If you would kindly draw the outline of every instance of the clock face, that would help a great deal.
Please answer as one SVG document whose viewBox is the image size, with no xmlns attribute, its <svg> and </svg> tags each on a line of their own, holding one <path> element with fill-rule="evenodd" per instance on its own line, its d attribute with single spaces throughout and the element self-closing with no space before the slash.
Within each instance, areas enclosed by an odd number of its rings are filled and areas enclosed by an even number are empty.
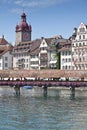
<svg viewBox="0 0 87 130">
<path fill-rule="evenodd" d="M 23 34 L 23 40 L 25 41 L 29 40 L 29 34 L 30 33 L 26 32 L 24 33 Z"/>
</svg>

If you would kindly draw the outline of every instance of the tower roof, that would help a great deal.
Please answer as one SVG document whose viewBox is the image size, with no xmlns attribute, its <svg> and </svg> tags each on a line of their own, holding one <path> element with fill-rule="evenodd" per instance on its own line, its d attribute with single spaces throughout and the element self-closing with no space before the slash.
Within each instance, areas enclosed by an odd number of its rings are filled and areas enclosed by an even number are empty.
<svg viewBox="0 0 87 130">
<path fill-rule="evenodd" d="M 31 31 L 31 25 L 29 25 L 26 21 L 26 14 L 23 12 L 21 16 L 21 20 L 19 24 L 17 25 L 16 26 L 16 32 L 21 31 Z"/>
</svg>

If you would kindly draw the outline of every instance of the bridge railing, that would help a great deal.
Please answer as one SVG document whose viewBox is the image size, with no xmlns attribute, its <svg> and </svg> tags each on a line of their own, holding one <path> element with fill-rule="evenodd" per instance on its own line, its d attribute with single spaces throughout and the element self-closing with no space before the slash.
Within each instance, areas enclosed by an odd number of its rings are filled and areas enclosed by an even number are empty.
<svg viewBox="0 0 87 130">
<path fill-rule="evenodd" d="M 21 87 L 25 85 L 39 86 L 40 87 L 45 86 L 49 87 L 53 86 L 60 87 L 58 86 L 69 87 L 73 87 L 71 86 L 78 87 L 86 87 L 87 85 L 87 81 L 52 81 L 54 80 L 50 81 L 45 81 L 41 80 L 43 81 L 39 80 L 37 80 L 31 81 L 33 80 L 29 81 L 23 81 L 25 80 L 21 81 L 13 81 L 15 80 L 11 81 L 13 80 L 9 81 L 4 80 L 0 81 L 0 86 L 8 85 L 9 86 L 13 86 L 17 85 Z"/>
</svg>

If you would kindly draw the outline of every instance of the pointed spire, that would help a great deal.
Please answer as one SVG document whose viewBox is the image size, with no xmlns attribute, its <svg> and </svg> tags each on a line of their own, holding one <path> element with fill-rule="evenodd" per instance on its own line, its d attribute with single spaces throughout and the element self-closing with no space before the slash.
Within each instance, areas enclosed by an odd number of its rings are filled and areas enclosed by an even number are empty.
<svg viewBox="0 0 87 130">
<path fill-rule="evenodd" d="M 23 12 L 21 16 L 21 20 L 22 22 L 26 22 L 26 14 Z"/>
</svg>

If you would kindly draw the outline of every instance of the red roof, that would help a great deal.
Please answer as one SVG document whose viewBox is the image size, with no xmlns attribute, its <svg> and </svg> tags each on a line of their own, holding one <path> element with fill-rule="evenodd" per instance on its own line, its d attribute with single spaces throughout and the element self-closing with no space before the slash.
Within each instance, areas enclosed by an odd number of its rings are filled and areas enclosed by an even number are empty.
<svg viewBox="0 0 87 130">
<path fill-rule="evenodd" d="M 5 45 L 9 43 L 3 38 L 0 38 L 0 45 Z"/>
<path fill-rule="evenodd" d="M 13 47 L 11 46 L 2 46 L 4 45 L 0 46 L 0 56 L 2 56 L 4 54 L 9 51 L 12 51 Z"/>
<path fill-rule="evenodd" d="M 24 30 L 29 31 L 33 30 L 31 29 L 31 25 L 28 25 L 27 21 L 26 23 L 26 15 L 23 11 L 23 14 L 21 16 L 21 21 L 18 26 L 17 24 L 16 27 L 16 31 Z"/>
</svg>

